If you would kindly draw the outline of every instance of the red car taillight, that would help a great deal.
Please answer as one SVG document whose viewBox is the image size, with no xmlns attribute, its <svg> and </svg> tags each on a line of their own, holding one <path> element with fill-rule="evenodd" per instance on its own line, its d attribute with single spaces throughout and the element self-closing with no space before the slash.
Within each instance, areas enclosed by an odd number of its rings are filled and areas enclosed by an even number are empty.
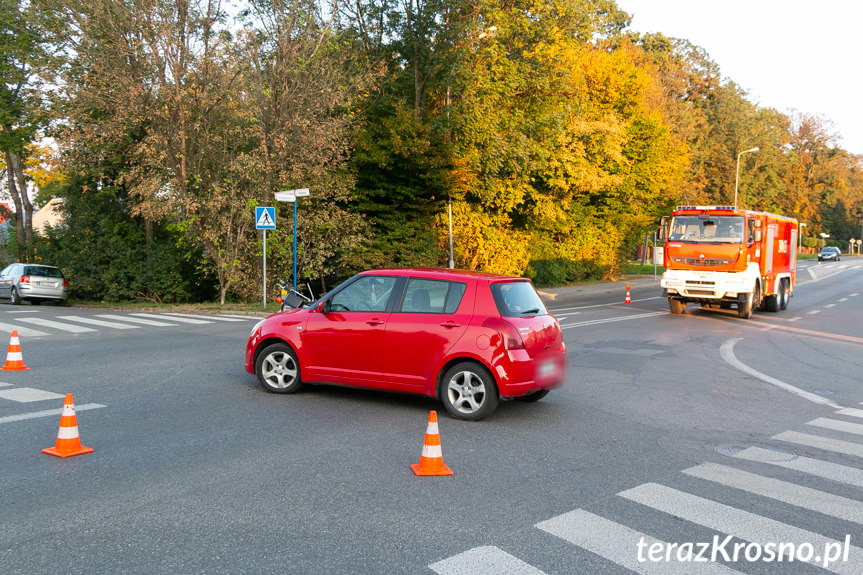
<svg viewBox="0 0 863 575">
<path fill-rule="evenodd" d="M 504 348 L 508 350 L 520 349 L 524 349 L 524 343 L 520 335 L 514 326 L 508 322 L 504 320 L 496 318 L 487 318 L 481 326 L 494 330 L 500 335 Z"/>
<path fill-rule="evenodd" d="M 22 275 L 19 281 L 21 283 L 30 283 L 30 276 L 28 275 Z"/>
</svg>

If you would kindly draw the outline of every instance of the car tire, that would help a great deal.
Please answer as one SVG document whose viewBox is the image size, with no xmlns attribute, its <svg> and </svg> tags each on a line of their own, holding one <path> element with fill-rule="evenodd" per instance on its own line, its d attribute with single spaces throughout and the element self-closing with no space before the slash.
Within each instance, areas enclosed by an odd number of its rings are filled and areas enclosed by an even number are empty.
<svg viewBox="0 0 863 575">
<path fill-rule="evenodd" d="M 283 343 L 276 343 L 267 347 L 258 355 L 255 365 L 255 372 L 258 380 L 268 392 L 287 394 L 297 392 L 302 386 L 300 367 L 296 354 L 291 347 Z"/>
<path fill-rule="evenodd" d="M 542 389 L 532 393 L 522 396 L 514 398 L 516 401 L 527 402 L 534 402 L 538 401 L 543 398 L 548 394 L 550 390 L 546 389 Z"/>
<path fill-rule="evenodd" d="M 15 287 L 11 287 L 10 290 L 10 304 L 15 305 L 19 305 L 22 301 Z"/>
<path fill-rule="evenodd" d="M 494 380 L 488 371 L 482 366 L 473 362 L 461 362 L 453 366 L 446 371 L 441 381 L 440 398 L 447 412 L 455 419 L 475 421 L 483 419 L 495 411 L 499 402 L 498 392 Z"/>
</svg>

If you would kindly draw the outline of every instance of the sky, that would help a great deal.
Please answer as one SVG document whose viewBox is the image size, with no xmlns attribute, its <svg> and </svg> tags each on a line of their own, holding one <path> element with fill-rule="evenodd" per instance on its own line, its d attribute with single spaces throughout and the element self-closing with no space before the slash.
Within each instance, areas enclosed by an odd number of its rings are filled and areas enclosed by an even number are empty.
<svg viewBox="0 0 863 575">
<path fill-rule="evenodd" d="M 837 145 L 854 154 L 863 155 L 863 19 L 863 0 L 616 0 L 616 5 L 632 16 L 631 29 L 637 32 L 660 32 L 669 37 L 685 39 L 705 50 L 709 58 L 718 65 L 723 78 L 731 80 L 748 93 L 747 99 L 754 104 L 789 114 L 794 111 L 819 117 L 831 123 L 831 132 L 838 135 Z"/>
</svg>

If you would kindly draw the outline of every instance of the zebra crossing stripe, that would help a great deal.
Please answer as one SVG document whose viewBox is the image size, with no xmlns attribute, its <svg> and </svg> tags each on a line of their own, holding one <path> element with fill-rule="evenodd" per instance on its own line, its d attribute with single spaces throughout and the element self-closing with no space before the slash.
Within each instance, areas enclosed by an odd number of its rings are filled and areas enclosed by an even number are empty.
<svg viewBox="0 0 863 575">
<path fill-rule="evenodd" d="M 768 543 L 792 544 L 796 547 L 809 546 L 819 550 L 828 548 L 828 545 L 835 545 L 837 541 L 819 534 L 685 492 L 654 483 L 647 483 L 635 488 L 621 492 L 619 496 L 671 515 L 735 537 L 743 541 L 754 542 L 764 545 Z M 848 560 L 823 567 L 835 573 L 857 575 L 863 572 L 863 549 L 853 546 L 849 546 Z"/>
<path fill-rule="evenodd" d="M 25 327 L 3 323 L 0 323 L 0 331 L 8 332 L 10 333 L 17 330 L 19 335 L 23 337 L 34 337 L 50 335 L 48 333 L 41 331 Z"/>
<path fill-rule="evenodd" d="M 111 322 L 99 320 L 93 318 L 77 316 L 58 316 L 58 319 L 62 319 L 68 321 L 73 321 L 95 326 L 112 328 L 115 329 L 138 329 L 140 326 L 115 322 Z"/>
<path fill-rule="evenodd" d="M 55 321 L 42 318 L 32 317 L 22 317 L 17 320 L 20 321 L 30 323 L 43 327 L 55 329 L 72 333 L 84 333 L 97 331 L 92 328 Z"/>
<path fill-rule="evenodd" d="M 863 418 L 863 409 L 851 408 L 846 408 L 841 410 L 836 413 L 838 415 L 853 416 L 851 417 Z"/>
<path fill-rule="evenodd" d="M 780 480 L 755 474 L 720 464 L 707 463 L 683 470 L 684 474 L 703 479 L 773 499 L 799 507 L 863 525 L 863 503 L 822 491 Z"/>
<path fill-rule="evenodd" d="M 667 561 L 639 561 L 638 549 L 641 544 L 648 548 L 655 543 L 668 544 L 637 531 L 584 510 L 577 509 L 534 525 L 538 528 L 605 558 L 639 574 L 648 575 L 691 575 L 694 566 L 692 562 L 671 560 Z M 697 565 L 699 574 L 714 575 L 738 574 L 738 571 L 716 562 L 704 562 Z"/>
<path fill-rule="evenodd" d="M 863 445 L 858 443 L 829 438 L 803 433 L 792 431 L 786 431 L 773 436 L 772 439 L 798 444 L 825 450 L 863 458 Z"/>
<path fill-rule="evenodd" d="M 810 425 L 843 432 L 859 435 L 863 435 L 863 424 L 853 423 L 821 417 L 806 423 Z"/>
<path fill-rule="evenodd" d="M 62 399 L 64 395 L 29 387 L 16 387 L 18 388 L 0 390 L 0 399 L 8 400 L 23 403 L 28 403 L 58 399 Z"/>
<path fill-rule="evenodd" d="M 258 319 L 254 317 L 221 315 L 203 315 L 169 312 L 171 313 L 159 314 L 168 317 L 183 317 L 208 320 L 215 321 L 236 322 L 252 319 Z"/>
<path fill-rule="evenodd" d="M 169 326 L 176 327 L 176 324 L 174 324 L 141 318 L 133 317 L 129 315 L 99 314 L 97 317 L 123 322 L 127 322 L 159 327 L 160 326 L 168 327 Z"/>
<path fill-rule="evenodd" d="M 211 321 L 191 318 L 174 316 L 166 314 L 142 313 L 134 313 L 129 315 L 131 315 L 139 317 L 161 319 L 165 319 L 177 322 L 191 324 L 208 324 L 213 322 Z"/>
<path fill-rule="evenodd" d="M 428 567 L 440 575 L 545 575 L 545 573 L 498 548 L 493 546 L 483 546 L 472 549 L 430 565 Z"/>
<path fill-rule="evenodd" d="M 826 479 L 859 487 L 863 487 L 863 470 L 826 461 L 800 456 L 788 456 L 772 450 L 754 447 L 750 447 L 735 454 L 734 457 L 751 461 L 769 464 L 806 473 Z M 863 573 L 863 566 L 861 566 L 861 573 Z"/>
<path fill-rule="evenodd" d="M 0 424 L 51 416 L 59 416 L 62 414 L 63 408 L 58 408 L 56 409 L 52 409 L 15 415 L 0 417 Z M 106 407 L 104 404 L 90 403 L 92 404 L 75 405 L 75 411 L 77 412 Z"/>
</svg>

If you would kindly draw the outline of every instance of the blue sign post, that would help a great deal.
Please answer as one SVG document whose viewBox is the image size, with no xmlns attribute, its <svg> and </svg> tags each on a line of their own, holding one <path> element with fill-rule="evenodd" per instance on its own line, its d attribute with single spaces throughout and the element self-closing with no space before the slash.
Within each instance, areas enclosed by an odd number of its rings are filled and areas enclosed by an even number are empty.
<svg viewBox="0 0 863 575">
<path fill-rule="evenodd" d="M 286 190 L 275 193 L 275 197 L 277 201 L 284 201 L 293 203 L 293 218 L 294 224 L 293 245 L 293 290 L 296 291 L 297 285 L 297 220 L 298 216 L 297 207 L 297 198 L 311 195 L 308 188 L 301 188 L 303 189 Z"/>
<path fill-rule="evenodd" d="M 266 309 L 267 298 L 266 287 L 267 283 L 266 268 L 267 247 L 266 238 L 266 231 L 269 229 L 276 229 L 275 211 L 275 207 L 255 207 L 255 214 L 256 229 L 263 229 L 263 305 Z"/>
</svg>

